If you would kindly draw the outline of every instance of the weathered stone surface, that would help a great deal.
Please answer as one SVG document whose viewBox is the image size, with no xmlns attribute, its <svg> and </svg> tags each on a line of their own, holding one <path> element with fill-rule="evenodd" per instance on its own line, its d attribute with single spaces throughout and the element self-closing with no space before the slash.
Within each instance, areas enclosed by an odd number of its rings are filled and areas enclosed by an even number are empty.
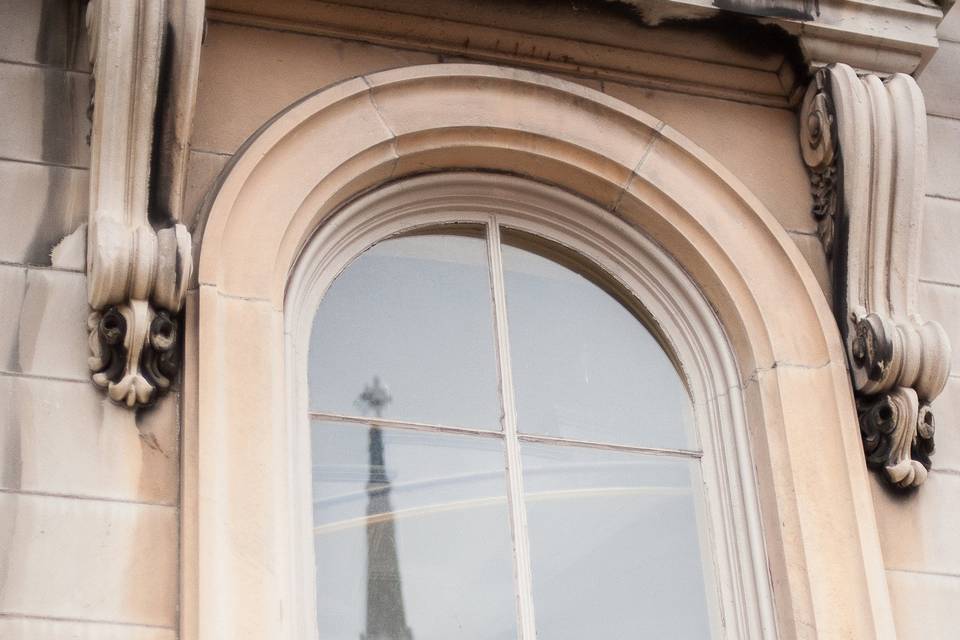
<svg viewBox="0 0 960 640">
<path fill-rule="evenodd" d="M 944 283 L 960 285 L 960 261 L 953 247 L 960 247 L 960 201 L 928 197 L 925 201 L 925 215 L 923 223 L 923 234 L 920 257 L 920 278 Z"/>
<path fill-rule="evenodd" d="M 331 84 L 372 71 L 438 61 L 437 55 L 400 50 L 354 42 L 268 30 L 234 26 L 214 22 L 209 25 L 202 53 L 196 114 L 191 146 L 198 150 L 232 153 L 264 122 L 295 100 Z"/>
<path fill-rule="evenodd" d="M 928 113 L 955 118 L 960 118 L 960 43 L 943 41 L 935 55 L 919 77 L 918 82 L 923 92 Z"/>
<path fill-rule="evenodd" d="M 90 124 L 86 112 L 90 97 L 90 75 L 53 68 L 27 66 L 0 62 L 0 113 L 4 114 L 4 126 L 0 128 L 0 147 L 5 158 L 80 167 L 86 167 L 89 161 L 90 150 L 86 140 L 90 130 Z"/>
<path fill-rule="evenodd" d="M 51 265 L 50 252 L 59 240 L 86 221 L 88 208 L 88 170 L 82 169 L 0 160 L 0 193 L 4 194 L 0 202 L 0 260 L 43 266 Z"/>
<path fill-rule="evenodd" d="M 223 169 L 230 160 L 232 156 L 220 154 L 195 151 L 191 150 L 189 154 L 182 212 L 182 222 L 193 232 L 199 232 L 196 226 L 202 205 L 211 190 L 215 185 L 216 180 Z"/>
<path fill-rule="evenodd" d="M 960 474 L 932 471 L 920 491 L 905 494 L 894 492 L 874 481 L 873 489 L 878 523 L 886 568 L 890 570 L 938 573 L 960 576 L 960 547 L 955 544 L 956 532 L 960 526 L 960 511 L 954 507 L 960 495 Z M 939 451 L 933 459 L 939 464 Z"/>
<path fill-rule="evenodd" d="M 960 10 L 953 7 L 947 14 L 939 26 L 937 33 L 941 41 L 946 40 L 954 42 L 960 42 Z"/>
<path fill-rule="evenodd" d="M 169 505 L 177 504 L 179 458 L 176 405 L 179 399 L 174 395 L 165 397 L 151 410 L 136 415 L 113 404 L 86 381 L 73 382 L 4 376 L 0 382 L 0 489 L 113 499 Z"/>
<path fill-rule="evenodd" d="M 896 619 L 897 638 L 901 640 L 945 640 L 956 637 L 957 630 L 960 626 L 960 609 L 957 605 L 960 600 L 960 577 L 893 571 L 889 571 L 887 577 Z"/>
<path fill-rule="evenodd" d="M 950 471 L 960 473 L 960 376 L 954 375 L 948 379 L 946 387 L 933 406 L 933 410 L 936 422 L 936 451 L 933 460 L 933 469 Z M 932 518 L 931 522 L 936 522 L 937 518 Z"/>
<path fill-rule="evenodd" d="M 150 627 L 140 627 L 132 625 L 53 620 L 37 618 L 11 617 L 0 618 L 0 636 L 6 640 L 176 640 L 176 630 Z"/>
<path fill-rule="evenodd" d="M 86 33 L 83 22 L 83 3 L 78 0 L 67 0 L 60 2 L 44 2 L 36 0 L 4 0 L 0 5 L 0 59 L 39 65 L 69 68 L 76 70 L 89 70 Z"/>
<path fill-rule="evenodd" d="M 952 345 L 960 345 L 960 300 L 960 287 L 921 282 L 918 289 L 918 309 L 921 316 L 925 319 L 938 321 L 942 324 L 948 335 Z M 952 348 L 952 366 L 951 371 L 955 374 L 960 372 L 960 346 Z"/>
<path fill-rule="evenodd" d="M 928 136 L 929 137 L 927 194 L 960 200 L 960 154 L 956 153 L 960 146 L 960 120 L 932 116 L 927 118 Z"/>
<path fill-rule="evenodd" d="M 0 316 L 0 370 L 11 372 L 20 370 L 18 328 L 23 305 L 24 294 L 26 289 L 27 269 L 22 267 L 0 264 L 0 298 L 3 302 L 4 308 Z"/>
<path fill-rule="evenodd" d="M 0 557 L 4 581 L 0 590 L 0 614 L 16 614 L 78 620 L 90 620 L 170 627 L 176 623 L 177 527 L 177 510 L 171 507 L 0 492 L 0 547 L 6 551 Z"/>
<path fill-rule="evenodd" d="M 605 81 L 604 92 L 634 105 L 659 118 L 693 140 L 737 175 L 778 219 L 787 231 L 814 232 L 817 225 L 810 215 L 810 189 L 797 143 L 796 116 L 792 111 L 641 88 Z"/>
<path fill-rule="evenodd" d="M 822 244 L 816 235 L 807 234 L 789 233 L 791 238 L 800 250 L 813 271 L 827 299 L 831 300 L 832 283 L 829 268 Z"/>
<path fill-rule="evenodd" d="M 9 371 L 49 377 L 88 380 L 86 319 L 88 312 L 84 274 L 48 269 L 27 269 L 22 305 L 16 317 L 16 345 L 14 358 L 8 357 Z"/>
</svg>

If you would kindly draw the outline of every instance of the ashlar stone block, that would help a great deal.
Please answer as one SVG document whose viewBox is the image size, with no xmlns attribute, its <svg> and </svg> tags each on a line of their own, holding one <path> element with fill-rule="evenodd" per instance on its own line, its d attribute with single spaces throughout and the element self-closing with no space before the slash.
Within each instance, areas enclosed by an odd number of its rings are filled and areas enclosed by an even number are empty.
<svg viewBox="0 0 960 640">
<path fill-rule="evenodd" d="M 83 169 L 0 160 L 0 193 L 4 194 L 0 202 L 0 260 L 44 266 L 51 265 L 50 251 L 63 237 L 76 230 L 87 219 L 89 182 L 87 169 Z"/>
<path fill-rule="evenodd" d="M 154 407 L 135 413 L 112 403 L 90 383 L 5 376 L 0 379 L 0 489 L 89 497 L 98 497 L 157 504 L 176 505 L 178 497 L 179 450 L 176 405 L 177 395 L 166 395 Z"/>
<path fill-rule="evenodd" d="M 875 474 L 872 481 L 876 514 L 886 569 L 901 571 L 926 572 L 955 575 L 960 579 L 960 548 L 956 543 L 956 533 L 960 527 L 960 513 L 955 506 L 960 498 L 960 475 L 934 470 L 929 475 L 925 483 L 918 491 L 905 493 L 880 485 Z"/>
<path fill-rule="evenodd" d="M 24 294 L 26 289 L 27 269 L 15 266 L 0 264 L 0 298 L 3 302 L 4 308 L 0 316 L 0 370 L 7 371 L 19 371 L 18 328 L 23 305 Z"/>
<path fill-rule="evenodd" d="M 960 600 L 960 578 L 929 574 L 889 571 L 887 576 L 894 612 L 898 640 L 944 640 L 955 638 L 960 627 L 960 609 L 957 605 Z"/>
<path fill-rule="evenodd" d="M 176 640 L 176 632 L 171 629 L 127 625 L 54 620 L 38 618 L 9 617 L 0 619 L 0 638 L 7 640 Z"/>
<path fill-rule="evenodd" d="M 89 70 L 89 62 L 86 31 L 84 27 L 83 3 L 79 1 L 43 2 L 36 0 L 4 0 L 0 5 L 0 59 L 39 65 L 62 67 L 80 70 Z"/>
<path fill-rule="evenodd" d="M 928 139 L 928 163 L 927 194 L 951 199 L 960 200 L 960 154 L 956 153 L 960 146 L 960 120 L 935 116 L 927 117 Z"/>
<path fill-rule="evenodd" d="M 936 53 L 918 78 L 918 82 L 923 92 L 927 113 L 954 118 L 960 118 L 960 43 L 947 41 L 942 41 Z"/>
<path fill-rule="evenodd" d="M 437 55 L 401 50 L 355 42 L 212 22 L 207 31 L 203 47 L 195 118 L 191 147 L 199 150 L 232 153 L 265 122 L 278 112 L 303 96 L 340 81 L 377 70 L 438 62 Z"/>
<path fill-rule="evenodd" d="M 960 287 L 946 285 L 935 283 L 920 282 L 918 289 L 918 309 L 920 314 L 924 319 L 937 321 L 942 324 L 948 335 L 950 344 L 954 346 L 951 354 L 952 358 L 951 371 L 955 374 L 960 372 L 960 321 Z"/>
<path fill-rule="evenodd" d="M 5 158 L 86 168 L 89 162 L 90 150 L 87 139 L 91 126 L 86 114 L 90 98 L 90 75 L 55 68 L 27 66 L 0 62 L 0 85 L 4 90 L 0 92 L 0 111 L 5 117 L 4 127 L 0 127 L 0 148 Z"/>
<path fill-rule="evenodd" d="M 5 576 L 0 588 L 0 614 L 77 620 L 104 621 L 172 628 L 176 622 L 177 587 L 177 510 L 171 507 L 0 492 L 0 550 L 0 575 Z"/>
<path fill-rule="evenodd" d="M 920 255 L 920 278 L 944 283 L 960 285 L 960 263 L 955 248 L 960 246 L 960 201 L 928 197 L 925 201 L 925 209 L 922 232 L 923 234 Z"/>
<path fill-rule="evenodd" d="M 86 324 L 89 311 L 87 301 L 85 276 L 79 273 L 50 269 L 28 269 L 21 304 L 13 330 L 16 337 L 15 346 L 7 349 L 8 371 L 46 377 L 88 380 L 87 351 L 88 334 Z"/>
</svg>

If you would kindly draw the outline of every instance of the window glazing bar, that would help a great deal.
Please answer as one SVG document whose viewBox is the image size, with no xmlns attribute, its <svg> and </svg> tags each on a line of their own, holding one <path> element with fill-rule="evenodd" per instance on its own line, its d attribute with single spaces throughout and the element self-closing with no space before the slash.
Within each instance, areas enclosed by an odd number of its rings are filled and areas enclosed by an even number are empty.
<svg viewBox="0 0 960 640">
<path fill-rule="evenodd" d="M 530 556 L 519 442 L 517 436 L 517 418 L 510 360 L 505 289 L 499 227 L 495 216 L 491 216 L 487 228 L 487 239 L 494 307 L 497 356 L 500 378 L 500 391 L 503 414 L 503 430 L 505 437 L 507 488 L 514 552 L 514 571 L 516 580 L 518 625 L 520 640 L 536 640 L 536 629 L 534 613 Z"/>
<path fill-rule="evenodd" d="M 702 451 L 696 450 L 661 448 L 608 443 L 593 441 L 532 434 L 517 434 L 519 441 L 535 443 L 550 444 L 562 446 L 579 447 L 613 451 L 633 452 L 642 454 L 659 456 L 680 457 L 698 459 L 703 457 Z"/>
<path fill-rule="evenodd" d="M 454 426 L 362 416 L 354 416 L 342 414 L 308 411 L 307 416 L 312 419 L 376 427 L 461 435 L 466 435 L 493 438 L 501 438 L 504 434 L 500 431 Z"/>
</svg>

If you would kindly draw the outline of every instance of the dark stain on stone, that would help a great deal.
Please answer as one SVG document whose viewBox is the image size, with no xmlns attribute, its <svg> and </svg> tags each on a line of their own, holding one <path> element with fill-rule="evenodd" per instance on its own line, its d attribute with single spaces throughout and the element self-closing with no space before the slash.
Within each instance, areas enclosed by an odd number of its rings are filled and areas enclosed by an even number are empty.
<svg viewBox="0 0 960 640">
<path fill-rule="evenodd" d="M 39 70 L 43 79 L 41 158 L 48 162 L 74 164 L 82 154 L 76 147 L 80 137 L 75 129 L 76 123 L 85 123 L 84 119 L 75 117 L 79 110 L 87 108 L 85 104 L 76 104 L 75 98 L 78 94 L 77 80 L 67 70 L 76 66 L 84 27 L 84 13 L 82 0 L 43 0 L 40 11 L 40 26 L 34 58 L 41 64 L 50 66 Z M 46 266 L 50 265 L 50 251 L 60 234 L 50 228 L 60 229 L 56 217 L 64 214 L 62 203 L 72 186 L 70 172 L 51 168 L 42 209 L 44 219 L 39 222 L 33 238 L 29 241 L 25 251 L 26 262 Z"/>
<path fill-rule="evenodd" d="M 813 21 L 819 14 L 819 0 L 714 0 L 713 5 L 718 9 L 761 17 L 771 17 L 791 19 L 805 21 Z"/>
<path fill-rule="evenodd" d="M 6 457 L 0 460 L 0 486 L 6 489 L 17 490 L 21 488 L 22 480 L 22 464 L 23 460 L 21 436 L 21 430 L 19 408 L 14 398 L 14 387 L 16 383 L 14 378 L 8 378 L 6 386 L 8 390 L 7 397 L 0 399 L 0 406 L 5 406 L 6 419 L 8 423 L 6 430 L 0 430 L 0 439 L 4 440 L 0 450 L 6 452 Z"/>
<path fill-rule="evenodd" d="M 572 10 L 588 19 L 590 15 L 615 17 L 633 24 L 638 28 L 638 36 L 660 28 L 683 33 L 708 35 L 723 40 L 734 49 L 757 56 L 780 54 L 792 69 L 799 83 L 805 82 L 810 73 L 797 37 L 776 25 L 761 23 L 761 18 L 783 18 L 814 22 L 819 14 L 820 0 L 713 0 L 714 7 L 720 10 L 708 17 L 665 17 L 653 27 L 641 7 L 626 0 L 509 0 L 488 0 L 488 5 L 501 5 L 505 11 L 518 5 L 536 9 L 545 19 L 563 10 Z M 516 54 L 519 44 L 513 49 Z"/>
<path fill-rule="evenodd" d="M 20 291 L 20 297 L 19 304 L 17 308 L 18 316 L 11 343 L 11 348 L 5 370 L 12 372 L 21 372 L 21 351 L 20 344 L 21 326 L 23 319 L 23 306 L 25 303 L 28 286 L 28 273 L 27 269 L 22 269 L 23 282 Z"/>
<path fill-rule="evenodd" d="M 154 116 L 153 135 L 150 163 L 148 218 L 151 224 L 157 228 L 168 227 L 174 222 L 172 213 L 169 208 L 170 192 L 174 170 L 173 163 L 175 155 L 175 116 L 171 90 L 174 44 L 178 35 L 173 25 L 168 23 L 166 27 L 162 44 L 158 86 Z"/>
<path fill-rule="evenodd" d="M 791 67 L 799 83 L 805 83 L 810 74 L 809 66 L 804 57 L 798 38 L 777 25 L 760 23 L 755 17 L 723 11 L 709 18 L 694 21 L 682 20 L 672 20 L 662 23 L 681 31 L 709 33 L 724 40 L 732 47 L 743 52 L 758 56 L 777 54 L 783 55 L 785 63 Z"/>
</svg>

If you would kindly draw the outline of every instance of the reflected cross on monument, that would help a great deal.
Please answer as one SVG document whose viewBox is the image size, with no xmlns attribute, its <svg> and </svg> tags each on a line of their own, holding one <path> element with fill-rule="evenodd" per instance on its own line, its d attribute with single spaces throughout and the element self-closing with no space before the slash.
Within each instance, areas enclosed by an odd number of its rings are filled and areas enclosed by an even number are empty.
<svg viewBox="0 0 960 640">
<path fill-rule="evenodd" d="M 390 483 L 385 464 L 382 432 L 379 426 L 370 427 L 369 440 L 369 464 L 367 522 L 367 579 L 366 632 L 360 635 L 361 640 L 413 640 L 412 632 L 406 625 L 399 566 L 396 545 L 396 537 L 390 497 Z M 393 400 L 388 389 L 381 381 L 378 376 L 374 376 L 372 383 L 366 386 L 356 401 L 360 406 L 372 411 L 377 418 L 381 418 L 385 407 Z"/>
</svg>

